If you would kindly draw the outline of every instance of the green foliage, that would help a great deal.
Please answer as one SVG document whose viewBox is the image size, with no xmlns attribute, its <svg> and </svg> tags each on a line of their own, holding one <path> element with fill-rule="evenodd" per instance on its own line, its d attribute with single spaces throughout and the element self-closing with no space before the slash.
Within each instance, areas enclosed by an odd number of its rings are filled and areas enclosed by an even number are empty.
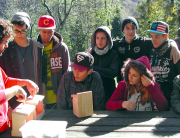
<svg viewBox="0 0 180 138">
<path fill-rule="evenodd" d="M 112 38 L 121 38 L 123 35 L 121 29 L 122 17 L 128 16 L 127 14 L 133 11 L 132 7 L 136 5 L 137 1 L 138 1 L 138 5 L 136 15 L 140 15 L 136 17 L 139 23 L 140 28 L 139 32 L 138 32 L 140 36 L 145 36 L 150 37 L 147 31 L 151 26 L 152 22 L 158 20 L 162 20 L 166 22 L 170 25 L 170 38 L 176 38 L 176 31 L 178 27 L 176 7 L 180 7 L 178 5 L 179 0 L 174 0 L 175 4 L 173 5 L 170 0 L 133 0 L 134 1 L 128 0 L 69 0 L 21 0 L 1 0 L 1 5 L 2 5 L 0 13 L 1 18 L 5 18 L 11 20 L 14 13 L 18 11 L 22 11 L 26 12 L 30 15 L 31 19 L 31 30 L 27 31 L 27 36 L 34 39 L 38 33 L 37 26 L 39 18 L 43 15 L 47 14 L 51 14 L 55 18 L 57 27 L 55 32 L 58 32 L 63 36 L 64 42 L 68 45 L 71 57 L 71 60 L 73 60 L 75 53 L 86 50 L 90 44 L 91 40 L 91 36 L 94 30 L 98 27 L 104 25 L 108 26 L 112 31 Z M 121 5 L 122 2 L 129 6 L 125 8 Z M 133 15 L 133 13 L 130 14 Z"/>
<path fill-rule="evenodd" d="M 143 36 L 150 37 L 150 33 L 146 31 L 151 28 L 152 23 L 155 21 L 164 21 L 168 23 L 170 27 L 170 31 L 169 38 L 174 39 L 176 38 L 176 34 L 178 26 L 177 19 L 177 13 L 176 5 L 171 4 L 169 0 L 167 3 L 167 0 L 160 0 L 156 1 L 148 0 L 150 1 L 146 1 L 141 3 L 140 2 L 137 8 L 138 12 L 139 10 L 140 15 L 137 19 L 139 23 L 139 28 L 140 28 L 139 32 L 138 32 L 140 36 Z"/>
<path fill-rule="evenodd" d="M 111 22 L 112 26 L 112 28 L 111 35 L 112 33 L 112 38 L 114 38 L 114 39 L 123 37 L 124 34 L 122 32 L 122 21 L 120 11 L 120 9 L 118 9 L 117 8 L 116 13 L 113 19 L 112 20 L 112 24 Z"/>
</svg>

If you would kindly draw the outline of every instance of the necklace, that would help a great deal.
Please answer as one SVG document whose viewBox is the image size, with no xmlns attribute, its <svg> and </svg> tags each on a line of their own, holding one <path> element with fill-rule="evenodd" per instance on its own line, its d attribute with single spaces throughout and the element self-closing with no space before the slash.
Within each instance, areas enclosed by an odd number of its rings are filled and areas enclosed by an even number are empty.
<svg viewBox="0 0 180 138">
<path fill-rule="evenodd" d="M 24 46 L 21 47 L 23 47 L 26 46 L 25 51 L 23 54 L 22 51 L 20 49 L 20 45 L 17 44 L 19 43 L 16 43 L 16 40 L 14 40 L 17 45 L 19 45 L 16 47 L 18 47 L 20 54 L 21 52 L 22 59 L 22 63 L 23 63 L 25 59 L 25 55 L 27 50 L 27 46 L 28 47 L 30 42 L 28 38 L 26 40 L 26 44 L 25 42 Z"/>
<path fill-rule="evenodd" d="M 23 54 L 21 50 L 20 51 L 20 46 L 17 46 L 19 50 L 20 54 L 21 52 L 22 59 L 22 63 L 23 63 L 25 59 L 25 55 L 27 50 L 27 46 L 25 49 L 25 52 Z"/>
</svg>

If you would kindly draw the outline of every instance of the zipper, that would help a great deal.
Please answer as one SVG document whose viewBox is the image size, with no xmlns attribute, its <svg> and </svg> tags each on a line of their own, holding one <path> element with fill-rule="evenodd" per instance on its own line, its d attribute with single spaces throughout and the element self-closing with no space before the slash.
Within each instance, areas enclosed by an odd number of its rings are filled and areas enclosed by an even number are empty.
<svg viewBox="0 0 180 138">
<path fill-rule="evenodd" d="M 129 44 L 128 50 L 130 50 L 130 46 Z"/>
</svg>

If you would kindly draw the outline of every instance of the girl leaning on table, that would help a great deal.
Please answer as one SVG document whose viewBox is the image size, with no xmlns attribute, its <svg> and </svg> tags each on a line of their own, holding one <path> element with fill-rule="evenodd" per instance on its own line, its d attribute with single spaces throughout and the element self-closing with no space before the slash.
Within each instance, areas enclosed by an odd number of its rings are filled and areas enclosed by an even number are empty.
<svg viewBox="0 0 180 138">
<path fill-rule="evenodd" d="M 117 110 L 122 109 L 130 111 L 156 111 L 160 110 L 163 111 L 168 109 L 168 103 L 164 96 L 163 97 L 163 93 L 160 89 L 160 85 L 156 82 L 154 77 L 152 73 L 151 74 L 151 69 L 149 59 L 145 56 L 143 56 L 135 60 L 130 59 L 126 60 L 122 69 L 124 80 L 118 83 L 118 86 L 109 100 L 107 101 L 106 106 L 106 110 Z"/>
</svg>

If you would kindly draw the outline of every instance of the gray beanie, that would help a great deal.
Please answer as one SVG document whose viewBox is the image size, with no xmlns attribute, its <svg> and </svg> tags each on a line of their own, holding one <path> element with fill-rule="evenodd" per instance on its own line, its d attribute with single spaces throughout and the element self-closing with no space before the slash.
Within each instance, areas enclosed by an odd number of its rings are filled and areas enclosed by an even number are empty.
<svg viewBox="0 0 180 138">
<path fill-rule="evenodd" d="M 124 28 L 127 23 L 134 23 L 136 27 L 137 32 L 139 30 L 139 26 L 137 21 L 134 17 L 130 16 L 129 16 L 123 20 L 122 27 L 122 33 L 124 29 Z"/>
<path fill-rule="evenodd" d="M 30 27 L 30 19 L 29 15 L 25 12 L 19 12 L 15 13 L 11 20 L 11 22 L 16 21 L 23 21 L 28 27 L 29 29 Z"/>
</svg>

